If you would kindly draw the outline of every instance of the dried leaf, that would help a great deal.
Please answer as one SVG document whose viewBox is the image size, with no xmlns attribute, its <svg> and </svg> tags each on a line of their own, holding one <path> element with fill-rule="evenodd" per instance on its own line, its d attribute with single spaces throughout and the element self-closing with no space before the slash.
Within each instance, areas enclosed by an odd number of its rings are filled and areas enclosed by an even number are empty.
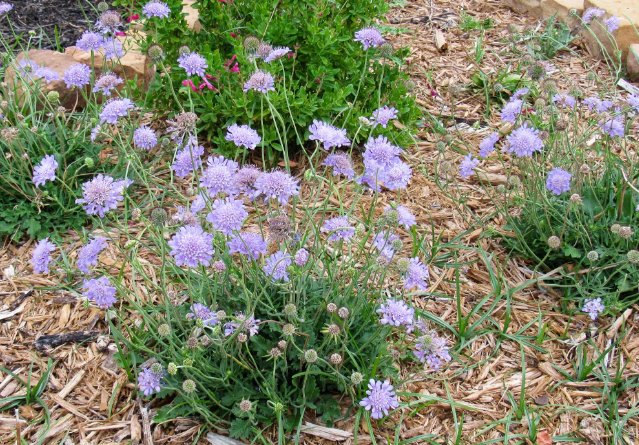
<svg viewBox="0 0 639 445">
<path fill-rule="evenodd" d="M 537 439 L 536 441 L 537 445 L 552 445 L 552 442 L 553 444 L 552 438 L 549 433 L 545 430 L 541 430 L 537 435 Z"/>
<path fill-rule="evenodd" d="M 535 398 L 535 402 L 536 404 L 541 406 L 548 405 L 549 401 L 549 397 L 548 394 L 544 394 L 540 395 Z"/>
</svg>

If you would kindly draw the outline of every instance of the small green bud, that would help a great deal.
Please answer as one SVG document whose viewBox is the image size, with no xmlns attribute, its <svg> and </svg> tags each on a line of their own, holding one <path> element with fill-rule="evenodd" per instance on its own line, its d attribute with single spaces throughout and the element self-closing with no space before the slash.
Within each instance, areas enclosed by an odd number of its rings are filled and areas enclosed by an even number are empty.
<svg viewBox="0 0 639 445">
<path fill-rule="evenodd" d="M 109 5 L 107 2 L 103 1 L 102 1 L 98 3 L 97 8 L 99 12 L 104 12 L 108 10 L 109 9 Z"/>
<path fill-rule="evenodd" d="M 164 372 L 164 368 L 161 364 L 156 362 L 151 365 L 151 372 L 156 375 L 160 375 Z"/>
<path fill-rule="evenodd" d="M 56 103 L 60 100 L 59 99 L 60 96 L 58 91 L 51 91 L 47 93 L 47 100 L 52 103 Z"/>
<path fill-rule="evenodd" d="M 278 402 L 276 402 L 273 407 L 273 411 L 277 413 L 281 412 L 284 410 L 284 406 L 282 403 Z"/>
<path fill-rule="evenodd" d="M 86 157 L 84 160 L 84 164 L 87 168 L 92 169 L 95 165 L 94 159 L 90 157 Z"/>
<path fill-rule="evenodd" d="M 182 387 L 183 391 L 187 394 L 190 394 L 196 391 L 196 384 L 193 380 L 189 379 L 188 379 L 183 382 Z"/>
<path fill-rule="evenodd" d="M 36 35 L 36 32 L 34 30 L 30 30 L 28 33 L 29 35 L 34 36 Z"/>
<path fill-rule="evenodd" d="M 194 361 L 190 358 L 186 358 L 185 360 L 184 358 L 183 364 L 185 367 L 189 367 L 193 366 Z"/>
<path fill-rule="evenodd" d="M 148 47 L 147 51 L 147 55 L 155 62 L 161 62 L 165 57 L 165 53 L 163 49 L 160 45 L 156 44 L 153 44 Z"/>
<path fill-rule="evenodd" d="M 353 384 L 357 386 L 363 382 L 364 378 L 362 374 L 358 372 L 353 372 L 355 373 L 351 374 L 350 379 Z"/>
<path fill-rule="evenodd" d="M 438 141 L 436 144 L 436 149 L 441 152 L 443 152 L 446 148 L 446 143 L 443 141 Z"/>
<path fill-rule="evenodd" d="M 397 261 L 397 267 L 400 273 L 404 273 L 407 271 L 410 266 L 410 260 L 407 258 L 402 258 Z"/>
<path fill-rule="evenodd" d="M 506 192 L 506 188 L 504 184 L 499 184 L 496 189 L 498 193 L 502 194 Z"/>
<path fill-rule="evenodd" d="M 394 225 L 398 224 L 399 220 L 399 212 L 396 210 L 389 210 L 385 215 L 387 220 L 390 224 Z"/>
<path fill-rule="evenodd" d="M 152 209 L 151 215 L 151 219 L 154 225 L 158 227 L 163 227 L 166 223 L 168 219 L 168 214 L 166 210 L 160 207 L 159 207 Z"/>
<path fill-rule="evenodd" d="M 393 249 L 395 252 L 399 252 L 403 247 L 403 242 L 401 239 L 397 238 L 397 239 L 392 240 L 390 244 Z"/>
<path fill-rule="evenodd" d="M 159 326 L 157 331 L 159 336 L 164 337 L 170 335 L 171 331 L 170 327 L 168 324 L 164 323 Z"/>
<path fill-rule="evenodd" d="M 181 56 L 186 54 L 190 54 L 191 52 L 191 50 L 189 46 L 187 45 L 181 45 L 178 50 L 178 54 Z"/>
<path fill-rule="evenodd" d="M 358 238 L 359 237 L 363 236 L 366 231 L 364 224 L 360 223 L 356 226 L 355 230 L 355 234 Z"/>
<path fill-rule="evenodd" d="M 315 176 L 314 172 L 310 169 L 307 169 L 304 174 L 304 179 L 308 182 L 310 182 Z"/>
<path fill-rule="evenodd" d="M 599 258 L 599 253 L 596 251 L 591 251 L 587 253 L 587 258 L 590 262 L 594 262 L 598 260 Z"/>
<path fill-rule="evenodd" d="M 172 375 L 176 375 L 178 369 L 175 363 L 172 362 L 168 364 L 167 369 L 168 374 L 174 376 Z"/>
<path fill-rule="evenodd" d="M 345 270 L 345 274 L 347 277 L 354 278 L 358 275 L 358 271 L 354 267 L 350 266 Z"/>
</svg>

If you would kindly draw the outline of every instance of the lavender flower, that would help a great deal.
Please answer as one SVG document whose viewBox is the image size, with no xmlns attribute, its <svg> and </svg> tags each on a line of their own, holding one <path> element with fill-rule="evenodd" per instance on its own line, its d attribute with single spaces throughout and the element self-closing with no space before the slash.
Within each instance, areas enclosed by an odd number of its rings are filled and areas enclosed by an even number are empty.
<svg viewBox="0 0 639 445">
<path fill-rule="evenodd" d="M 226 244 L 229 249 L 229 254 L 238 253 L 249 256 L 250 260 L 257 260 L 261 254 L 267 254 L 268 245 L 259 233 L 244 232 L 233 236 Z"/>
<path fill-rule="evenodd" d="M 599 126 L 604 134 L 606 134 L 610 137 L 616 137 L 614 136 L 624 137 L 625 133 L 625 126 L 622 115 L 612 118 L 599 121 Z"/>
<path fill-rule="evenodd" d="M 58 163 L 55 159 L 53 155 L 46 155 L 37 166 L 34 167 L 33 181 L 37 187 L 41 185 L 44 185 L 47 180 L 51 181 L 55 181 L 56 177 L 55 174 L 58 167 Z"/>
<path fill-rule="evenodd" d="M 93 143 L 96 140 L 99 133 L 101 129 L 101 126 L 99 125 L 95 125 L 97 126 L 93 128 L 90 135 L 90 139 Z"/>
<path fill-rule="evenodd" d="M 429 277 L 429 271 L 428 266 L 423 264 L 417 257 L 409 259 L 409 266 L 405 274 L 405 283 L 404 288 L 409 289 L 412 287 L 416 287 L 420 290 L 427 290 L 427 281 Z"/>
<path fill-rule="evenodd" d="M 403 206 L 399 205 L 394 209 L 389 205 L 385 207 L 384 212 L 387 213 L 390 211 L 394 210 L 398 212 L 399 218 L 398 223 L 406 228 L 408 231 L 410 227 L 416 224 L 415 216 L 411 213 L 409 209 Z"/>
<path fill-rule="evenodd" d="M 116 11 L 110 10 L 102 12 L 98 20 L 95 25 L 103 34 L 116 33 L 122 25 L 122 20 L 120 15 Z"/>
<path fill-rule="evenodd" d="M 339 216 L 341 217 L 336 217 L 326 220 L 321 228 L 321 232 L 325 232 L 330 233 L 328 240 L 331 241 L 337 241 L 341 239 L 345 241 L 349 241 L 355 234 L 355 230 L 349 222 L 347 216 Z"/>
<path fill-rule="evenodd" d="M 391 119 L 397 119 L 397 110 L 393 107 L 384 106 L 372 112 L 373 129 L 378 125 L 380 125 L 384 128 L 386 128 L 388 123 Z"/>
<path fill-rule="evenodd" d="M 350 180 L 351 180 L 355 177 L 356 173 L 353 167 L 351 158 L 347 153 L 343 152 L 336 152 L 328 155 L 323 161 L 322 165 L 333 167 L 333 175 L 336 176 L 341 174 L 345 176 Z"/>
<path fill-rule="evenodd" d="M 519 99 L 525 95 L 527 95 L 529 92 L 530 91 L 528 87 L 524 87 L 517 90 L 515 92 L 512 96 L 510 100 L 512 101 L 513 100 Z"/>
<path fill-rule="evenodd" d="M 147 397 L 155 392 L 160 392 L 161 388 L 164 384 L 162 381 L 165 375 L 165 372 L 158 373 L 154 373 L 150 367 L 144 369 L 139 373 L 138 378 L 138 387 L 143 394 Z"/>
<path fill-rule="evenodd" d="M 606 111 L 613 107 L 613 102 L 609 100 L 601 100 L 599 104 L 597 106 L 596 110 L 601 113 Z"/>
<path fill-rule="evenodd" d="M 172 219 L 184 225 L 200 225 L 200 222 L 196 215 L 186 207 L 178 206 L 176 205 L 177 212 L 173 215 Z"/>
<path fill-rule="evenodd" d="M 300 267 L 303 267 L 307 262 L 309 256 L 309 252 L 306 249 L 302 248 L 296 252 L 294 259 L 296 265 Z"/>
<path fill-rule="evenodd" d="M 108 101 L 104 106 L 100 115 L 100 123 L 103 124 L 104 123 L 117 124 L 118 118 L 126 116 L 128 114 L 128 110 L 134 107 L 133 103 L 130 99 L 126 98 L 115 98 Z"/>
<path fill-rule="evenodd" d="M 637 95 L 631 94 L 626 100 L 626 101 L 633 111 L 639 111 L 639 95 Z"/>
<path fill-rule="evenodd" d="M 75 203 L 84 204 L 83 209 L 86 210 L 88 215 L 98 214 L 102 219 L 107 211 L 117 208 L 118 202 L 123 200 L 122 194 L 124 190 L 133 181 L 125 180 L 116 181 L 111 177 L 98 174 L 98 176 L 83 184 L 83 198 L 76 199 Z"/>
<path fill-rule="evenodd" d="M 227 159 L 222 156 L 219 156 L 215 158 L 209 157 L 207 162 L 208 166 L 200 178 L 201 185 L 207 189 L 211 197 L 221 192 L 224 192 L 228 194 L 233 194 L 235 191 L 233 187 L 233 179 L 239 165 L 235 162 Z"/>
<path fill-rule="evenodd" d="M 384 257 L 390 262 L 395 255 L 396 251 L 392 244 L 394 240 L 400 239 L 400 237 L 394 234 L 377 233 L 372 241 L 372 245 L 379 251 L 380 256 Z"/>
<path fill-rule="evenodd" d="M 593 321 L 596 320 L 599 315 L 604 312 L 605 308 L 601 301 L 601 298 L 597 298 L 593 299 L 586 299 L 585 303 L 582 308 L 583 312 L 587 312 Z"/>
<path fill-rule="evenodd" d="M 388 324 L 392 326 L 411 326 L 414 318 L 414 309 L 406 305 L 405 301 L 399 300 L 387 299 L 386 304 L 382 304 L 380 308 L 375 311 L 383 315 L 380 321 L 381 324 Z"/>
<path fill-rule="evenodd" d="M 468 154 L 461 163 L 460 168 L 459 174 L 461 175 L 464 180 L 469 176 L 474 174 L 473 169 L 481 162 L 477 159 L 473 159 L 471 154 Z"/>
<path fill-rule="evenodd" d="M 378 30 L 374 28 L 369 27 L 365 27 L 355 33 L 355 37 L 354 41 L 362 43 L 364 50 L 368 50 L 371 47 L 376 48 L 386 42 L 386 41 Z"/>
<path fill-rule="evenodd" d="M 90 77 L 92 70 L 86 65 L 79 63 L 70 66 L 63 74 L 63 78 L 66 84 L 67 88 L 77 87 L 80 88 L 90 83 Z"/>
<path fill-rule="evenodd" d="M 615 30 L 619 29 L 620 20 L 616 15 L 612 15 L 603 21 L 604 25 L 607 27 L 607 31 L 610 33 L 614 32 Z"/>
<path fill-rule="evenodd" d="M 275 171 L 262 173 L 257 179 L 255 183 L 255 188 L 261 194 L 265 195 L 265 199 L 276 199 L 281 205 L 285 206 L 293 195 L 299 195 L 299 181 L 294 179 L 290 174 L 279 170 L 273 170 Z"/>
<path fill-rule="evenodd" d="M 227 198 L 223 200 L 218 199 L 213 204 L 214 210 L 207 215 L 207 221 L 211 222 L 214 229 L 219 230 L 226 235 L 231 235 L 235 231 L 239 231 L 242 227 L 244 220 L 248 217 L 248 213 L 244 208 L 243 202 L 240 200 L 235 200 L 232 198 Z"/>
<path fill-rule="evenodd" d="M 13 5 L 6 2 L 0 2 L 0 16 L 7 14 L 7 13 L 13 9 Z"/>
<path fill-rule="evenodd" d="M 566 192 L 570 190 L 570 183 L 572 175 L 568 172 L 560 168 L 555 168 L 549 172 L 546 184 L 547 189 L 556 195 L 561 195 L 561 193 Z"/>
<path fill-rule="evenodd" d="M 248 125 L 243 125 L 239 126 L 236 124 L 232 124 L 228 129 L 228 131 L 225 137 L 226 141 L 232 141 L 238 147 L 244 146 L 245 148 L 253 150 L 261 142 L 261 138 L 255 130 L 251 129 Z"/>
<path fill-rule="evenodd" d="M 244 92 L 248 92 L 250 90 L 254 90 L 261 93 L 266 93 L 269 91 L 275 91 L 274 84 L 274 78 L 270 73 L 260 70 L 254 72 L 251 76 L 248 81 L 245 82 L 243 90 Z"/>
<path fill-rule="evenodd" d="M 168 18 L 171 11 L 167 4 L 163 2 L 155 0 L 152 0 L 143 7 L 142 12 L 147 18 L 157 17 L 160 18 Z"/>
<path fill-rule="evenodd" d="M 381 189 L 377 181 L 377 174 L 371 173 L 370 169 L 366 169 L 363 175 L 355 178 L 355 182 L 361 185 L 363 184 L 365 188 L 369 188 L 374 192 L 379 192 Z"/>
<path fill-rule="evenodd" d="M 426 361 L 427 364 L 437 370 L 445 363 L 450 361 L 451 357 L 449 353 L 446 339 L 439 337 L 434 333 L 430 333 L 419 338 L 415 346 L 414 355 L 422 362 Z"/>
<path fill-rule="evenodd" d="M 56 245 L 50 242 L 48 237 L 38 242 L 32 253 L 31 262 L 33 266 L 34 273 L 49 273 L 50 254 L 56 249 Z"/>
<path fill-rule="evenodd" d="M 583 100 L 582 103 L 585 106 L 590 110 L 596 109 L 600 106 L 602 102 L 599 98 L 595 96 L 591 96 Z"/>
<path fill-rule="evenodd" d="M 501 135 L 495 132 L 488 136 L 481 142 L 479 146 L 480 150 L 479 155 L 482 159 L 486 157 L 493 151 L 498 140 L 500 139 Z"/>
<path fill-rule="evenodd" d="M 202 163 L 201 157 L 204 153 L 204 147 L 196 144 L 188 144 L 181 150 L 176 153 L 173 164 L 171 165 L 171 169 L 175 171 L 177 176 L 184 177 L 188 175 L 193 171 L 201 167 Z"/>
<path fill-rule="evenodd" d="M 290 48 L 286 47 L 277 47 L 273 49 L 262 59 L 266 62 L 270 64 L 272 61 L 277 60 L 287 55 L 291 51 Z"/>
<path fill-rule="evenodd" d="M 123 79 L 119 78 L 117 75 L 111 72 L 106 72 L 101 75 L 95 82 L 93 89 L 95 93 L 102 92 L 103 95 L 108 97 L 111 96 L 111 90 L 115 90 L 118 85 L 123 83 Z"/>
<path fill-rule="evenodd" d="M 134 131 L 134 135 L 133 138 L 137 147 L 146 150 L 153 148 L 157 144 L 158 140 L 154 130 L 145 125 L 142 125 Z"/>
<path fill-rule="evenodd" d="M 287 255 L 280 251 L 273 254 L 265 260 L 265 265 L 263 268 L 266 274 L 266 275 L 270 276 L 273 281 L 280 280 L 289 281 L 289 277 L 287 269 L 292 263 L 291 257 Z"/>
<path fill-rule="evenodd" d="M 402 189 L 406 187 L 412 176 L 412 170 L 407 164 L 399 160 L 379 172 L 378 178 L 383 184 L 387 188 L 391 190 Z"/>
<path fill-rule="evenodd" d="M 543 147 L 543 141 L 538 137 L 539 130 L 529 127 L 526 123 L 512 132 L 507 138 L 508 144 L 509 142 L 508 152 L 515 153 L 520 157 L 527 156 L 532 156 L 533 152 L 540 151 Z"/>
<path fill-rule="evenodd" d="M 376 419 L 380 419 L 388 414 L 389 410 L 394 409 L 399 407 L 399 403 L 393 387 L 387 379 L 383 382 L 370 379 L 368 387 L 370 389 L 366 391 L 367 396 L 360 401 L 360 406 L 363 406 L 367 411 L 371 411 L 371 418 Z"/>
<path fill-rule="evenodd" d="M 247 317 L 241 313 L 237 313 L 236 316 L 237 322 L 229 322 L 224 325 L 225 330 L 224 335 L 229 336 L 233 334 L 237 330 L 240 328 L 242 332 L 248 332 L 251 337 L 257 334 L 259 329 L 259 324 L 261 320 L 255 319 L 253 315 Z"/>
<path fill-rule="evenodd" d="M 107 240 L 105 237 L 97 237 L 86 244 L 82 247 L 78 255 L 78 259 L 77 263 L 78 269 L 84 273 L 90 273 L 88 266 L 93 266 L 97 265 L 98 259 L 98 255 L 104 248 L 106 246 Z"/>
<path fill-rule="evenodd" d="M 82 287 L 87 290 L 83 294 L 87 299 L 95 303 L 99 308 L 104 309 L 110 308 L 118 300 L 115 298 L 116 288 L 112 286 L 108 278 L 106 277 L 102 277 L 95 279 L 85 280 Z"/>
<path fill-rule="evenodd" d="M 80 39 L 76 43 L 76 47 L 84 51 L 93 51 L 97 52 L 102 46 L 104 41 L 102 35 L 98 33 L 91 31 L 85 31 L 82 35 Z"/>
<path fill-rule="evenodd" d="M 113 38 L 109 38 L 104 40 L 104 54 L 106 58 L 110 60 L 119 58 L 124 56 L 123 47 L 120 41 Z"/>
<path fill-rule="evenodd" d="M 236 192 L 245 194 L 251 200 L 255 199 L 260 193 L 255 187 L 255 184 L 257 180 L 262 173 L 263 172 L 254 165 L 249 164 L 243 166 L 238 170 L 233 178 L 233 188 Z"/>
<path fill-rule="evenodd" d="M 365 167 L 373 172 L 390 167 L 397 162 L 402 151 L 401 149 L 391 144 L 386 137 L 381 135 L 374 139 L 371 136 L 365 145 L 366 149 L 363 154 Z"/>
<path fill-rule="evenodd" d="M 208 266 L 214 252 L 212 244 L 213 236 L 205 231 L 199 226 L 182 226 L 167 244 L 172 248 L 171 254 L 175 259 L 177 266 L 185 265 L 189 267 L 196 267 L 201 264 Z"/>
<path fill-rule="evenodd" d="M 505 122 L 515 123 L 517 116 L 521 113 L 523 102 L 524 101 L 520 99 L 516 99 L 508 102 L 503 108 L 501 112 L 501 120 Z"/>
<path fill-rule="evenodd" d="M 195 75 L 201 77 L 205 75 L 205 70 L 208 66 L 204 57 L 199 54 L 195 52 L 192 52 L 183 54 L 177 59 L 179 66 L 185 70 L 188 76 Z"/>
<path fill-rule="evenodd" d="M 569 94 L 565 94 L 561 93 L 563 94 L 558 94 L 554 95 L 552 99 L 554 103 L 561 105 L 564 107 L 568 107 L 572 108 L 575 106 L 576 102 L 575 98 Z"/>
<path fill-rule="evenodd" d="M 190 306 L 191 312 L 186 315 L 187 319 L 194 320 L 194 319 L 201 320 L 205 326 L 213 326 L 219 323 L 219 319 L 218 319 L 216 314 L 212 312 L 209 308 L 204 305 L 200 303 L 196 303 Z"/>
<path fill-rule="evenodd" d="M 584 13 L 582 17 L 583 22 L 588 23 L 589 23 L 595 18 L 601 17 L 601 16 L 605 14 L 605 10 L 593 7 L 587 9 Z"/>
<path fill-rule="evenodd" d="M 348 146 L 351 141 L 346 136 L 346 129 L 340 129 L 323 121 L 313 120 L 313 124 L 309 125 L 309 132 L 311 133 L 309 137 L 310 140 L 316 140 L 322 143 L 325 150 L 328 150 L 333 147 Z"/>
<path fill-rule="evenodd" d="M 55 81 L 60 80 L 60 78 L 59 74 L 55 71 L 49 68 L 44 67 L 40 67 L 34 72 L 34 76 L 37 80 L 38 78 L 42 78 L 48 83 Z"/>
</svg>

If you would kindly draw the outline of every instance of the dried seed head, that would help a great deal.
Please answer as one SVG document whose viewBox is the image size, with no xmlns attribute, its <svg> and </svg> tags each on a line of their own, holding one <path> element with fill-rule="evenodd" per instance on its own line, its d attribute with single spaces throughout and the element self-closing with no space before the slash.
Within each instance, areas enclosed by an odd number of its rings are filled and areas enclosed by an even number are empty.
<svg viewBox="0 0 639 445">
<path fill-rule="evenodd" d="M 358 372 L 355 372 L 351 374 L 350 379 L 353 384 L 354 385 L 358 385 L 362 383 L 364 379 L 363 375 L 362 374 Z"/>
<path fill-rule="evenodd" d="M 359 237 L 363 236 L 366 231 L 365 225 L 361 223 L 357 225 L 355 229 L 355 234 L 358 238 Z"/>
<path fill-rule="evenodd" d="M 151 219 L 154 225 L 158 226 L 156 227 L 161 227 L 165 226 L 168 219 L 168 214 L 166 210 L 160 207 L 159 207 L 152 209 L 151 215 Z"/>
<path fill-rule="evenodd" d="M 549 237 L 547 241 L 548 246 L 552 249 L 558 249 L 561 245 L 561 241 L 559 237 L 552 235 L 554 236 Z"/>
<path fill-rule="evenodd" d="M 497 94 L 502 93 L 504 90 L 504 88 L 502 84 L 500 83 L 495 83 L 493 86 L 493 92 Z"/>
<path fill-rule="evenodd" d="M 160 363 L 156 362 L 152 364 L 150 368 L 151 372 L 156 375 L 160 375 L 163 374 L 164 370 L 164 368 Z"/>
<path fill-rule="evenodd" d="M 446 134 L 443 139 L 443 141 L 447 144 L 451 144 L 454 140 L 454 139 L 453 135 L 449 134 Z"/>
<path fill-rule="evenodd" d="M 557 85 L 555 81 L 551 79 L 546 79 L 542 84 L 542 90 L 549 94 L 554 94 L 557 90 Z"/>
<path fill-rule="evenodd" d="M 171 331 L 170 327 L 168 324 L 164 323 L 159 326 L 157 331 L 159 336 L 164 337 L 170 335 Z"/>
<path fill-rule="evenodd" d="M 348 318 L 350 314 L 348 309 L 345 307 L 341 307 L 338 311 L 338 316 L 343 319 L 347 319 Z"/>
<path fill-rule="evenodd" d="M 107 2 L 103 1 L 97 4 L 97 8 L 99 12 L 104 12 L 108 10 L 109 9 L 109 5 Z"/>
<path fill-rule="evenodd" d="M 393 251 L 398 252 L 402 250 L 403 246 L 403 241 L 400 239 L 398 238 L 391 241 L 390 246 L 395 250 Z"/>
<path fill-rule="evenodd" d="M 407 92 L 410 93 L 414 91 L 416 87 L 416 86 L 415 82 L 409 79 L 404 82 L 404 86 Z"/>
<path fill-rule="evenodd" d="M 187 358 L 183 360 L 183 366 L 188 367 L 192 367 L 194 362 L 193 361 L 191 358 Z"/>
<path fill-rule="evenodd" d="M 283 214 L 276 217 L 268 219 L 267 222 L 269 227 L 269 231 L 271 239 L 277 242 L 285 242 L 290 238 L 290 234 L 292 229 L 292 225 L 291 220 L 287 215 Z"/>
<path fill-rule="evenodd" d="M 546 105 L 546 101 L 542 98 L 539 98 L 535 100 L 534 105 L 535 109 L 539 112 L 539 111 L 543 111 Z"/>
<path fill-rule="evenodd" d="M 147 56 L 151 58 L 154 62 L 158 62 L 162 61 L 165 57 L 165 53 L 162 47 L 158 44 L 151 44 L 147 49 Z"/>
<path fill-rule="evenodd" d="M 445 151 L 446 147 L 447 147 L 446 142 L 442 141 L 438 141 L 436 144 L 436 149 L 440 152 L 441 152 Z"/>
<path fill-rule="evenodd" d="M 399 220 L 399 212 L 396 210 L 388 210 L 390 211 L 386 212 L 385 216 L 387 220 L 390 224 L 394 225 L 398 224 Z"/>
<path fill-rule="evenodd" d="M 506 188 L 504 184 L 499 184 L 496 189 L 497 193 L 501 194 L 505 193 L 507 189 Z"/>
<path fill-rule="evenodd" d="M 200 338 L 200 342 L 203 347 L 209 347 L 212 342 L 211 338 L 206 335 L 205 335 Z"/>
<path fill-rule="evenodd" d="M 514 187 L 518 187 L 521 183 L 521 179 L 517 176 L 512 176 L 508 178 L 508 182 L 510 186 Z"/>
<path fill-rule="evenodd" d="M 442 161 L 439 165 L 439 169 L 441 173 L 448 173 L 452 170 L 452 166 L 450 162 L 448 161 Z"/>
<path fill-rule="evenodd" d="M 282 329 L 282 331 L 283 335 L 288 336 L 290 336 L 294 334 L 295 332 L 295 326 L 292 324 L 285 324 Z"/>
<path fill-rule="evenodd" d="M 569 91 L 569 95 L 577 99 L 579 99 L 583 98 L 583 92 L 580 88 L 576 87 L 572 87 Z"/>
<path fill-rule="evenodd" d="M 546 74 L 546 70 L 544 66 L 544 65 L 539 62 L 535 62 L 530 68 L 529 71 L 529 75 L 533 81 L 537 81 L 543 78 Z"/>
<path fill-rule="evenodd" d="M 308 349 L 304 354 L 304 356 L 305 360 L 309 363 L 313 363 L 317 361 L 318 360 L 318 356 L 316 351 L 313 349 Z"/>
<path fill-rule="evenodd" d="M 190 54 L 191 52 L 191 50 L 189 46 L 187 45 L 181 45 L 178 50 L 178 54 L 181 56 L 186 54 Z"/>
<path fill-rule="evenodd" d="M 463 90 L 463 86 L 461 84 L 455 83 L 457 84 L 450 85 L 448 88 L 448 90 L 450 94 L 452 97 L 456 97 L 460 95 L 461 94 Z"/>
<path fill-rule="evenodd" d="M 257 51 L 261 43 L 260 39 L 257 36 L 253 35 L 249 35 L 244 38 L 243 43 L 244 48 L 245 48 L 249 53 Z"/>
<path fill-rule="evenodd" d="M 330 362 L 335 365 L 338 365 L 342 363 L 343 359 L 341 355 L 337 353 L 335 353 L 330 356 Z"/>
<path fill-rule="evenodd" d="M 589 165 L 587 164 L 582 164 L 580 167 L 580 173 L 584 174 L 588 174 L 592 171 Z"/>
<path fill-rule="evenodd" d="M 248 336 L 244 333 L 239 333 L 237 337 L 237 340 L 239 343 L 243 343 L 247 341 L 248 340 Z"/>
<path fill-rule="evenodd" d="M 598 260 L 599 259 L 599 255 L 597 251 L 591 251 L 587 253 L 587 258 L 590 262 L 594 262 Z"/>
<path fill-rule="evenodd" d="M 212 266 L 212 267 L 214 271 L 219 273 L 223 272 L 226 268 L 225 264 L 223 261 L 219 260 L 215 262 L 214 262 Z"/>
<path fill-rule="evenodd" d="M 619 230 L 618 234 L 620 238 L 624 239 L 628 239 L 633 235 L 633 231 L 631 227 L 629 226 L 621 226 Z"/>
<path fill-rule="evenodd" d="M 390 355 L 393 359 L 397 360 L 401 357 L 401 353 L 398 349 L 394 348 L 389 348 L 388 350 Z"/>
<path fill-rule="evenodd" d="M 282 354 L 282 350 L 277 347 L 273 347 L 275 348 L 271 348 L 269 352 L 269 356 L 272 358 L 277 358 L 281 356 Z"/>
<path fill-rule="evenodd" d="M 335 313 L 337 310 L 337 305 L 333 303 L 329 303 L 327 306 L 327 311 L 330 313 Z"/>
<path fill-rule="evenodd" d="M 513 24 L 510 24 L 507 29 L 510 34 L 515 34 L 519 33 L 519 30 L 517 26 Z"/>
<path fill-rule="evenodd" d="M 284 306 L 284 313 L 288 316 L 293 316 L 297 315 L 297 308 L 295 304 L 291 303 L 288 304 Z"/>
<path fill-rule="evenodd" d="M 196 391 L 196 384 L 193 380 L 189 379 L 188 379 L 183 382 L 182 387 L 183 391 L 187 394 L 190 394 Z"/>
<path fill-rule="evenodd" d="M 528 66 L 532 65 L 535 61 L 534 57 L 532 55 L 528 54 L 526 54 L 521 60 L 521 61 L 524 66 Z"/>
<path fill-rule="evenodd" d="M 376 264 L 380 267 L 384 267 L 388 266 L 389 262 L 389 259 L 385 256 L 381 255 L 376 258 Z"/>
<path fill-rule="evenodd" d="M 397 261 L 397 267 L 400 273 L 404 273 L 407 271 L 410 266 L 410 260 L 407 258 L 402 258 Z"/>
<path fill-rule="evenodd" d="M 328 334 L 333 336 L 337 336 L 340 334 L 340 330 L 341 331 L 339 326 L 335 324 L 332 324 L 328 326 L 327 330 Z"/>
<path fill-rule="evenodd" d="M 582 197 L 578 194 L 572 194 L 569 199 L 572 204 L 574 204 L 578 205 L 582 203 Z"/>
<path fill-rule="evenodd" d="M 220 310 L 216 312 L 216 314 L 217 318 L 221 319 L 227 316 L 226 312 L 224 310 Z"/>
<path fill-rule="evenodd" d="M 18 130 L 15 128 L 5 128 L 0 131 L 0 135 L 5 141 L 10 142 L 17 139 L 18 137 Z"/>
<path fill-rule="evenodd" d="M 199 345 L 199 341 L 197 337 L 189 337 L 187 340 L 186 344 L 187 348 L 192 349 L 194 349 L 198 347 Z"/>
<path fill-rule="evenodd" d="M 539 137 L 542 141 L 546 141 L 549 139 L 550 135 L 548 131 L 545 130 L 540 132 Z"/>
<path fill-rule="evenodd" d="M 141 210 L 138 208 L 136 208 L 132 210 L 131 215 L 131 219 L 135 221 L 139 220 L 141 215 Z"/>
<path fill-rule="evenodd" d="M 51 103 L 56 103 L 60 100 L 59 99 L 60 96 L 58 91 L 49 91 L 46 96 L 48 101 Z"/>
<path fill-rule="evenodd" d="M 249 412 L 252 410 L 253 406 L 252 402 L 250 400 L 244 399 L 239 403 L 239 407 L 240 411 L 245 412 Z"/>
<path fill-rule="evenodd" d="M 637 250 L 630 250 L 627 254 L 627 258 L 630 263 L 635 264 L 639 263 L 639 251 Z"/>
<path fill-rule="evenodd" d="M 556 130 L 561 131 L 567 130 L 569 122 L 565 119 L 560 119 L 556 122 L 555 126 Z"/>
<path fill-rule="evenodd" d="M 621 228 L 620 224 L 616 224 L 616 223 L 612 225 L 610 229 L 613 234 L 619 234 Z"/>
<path fill-rule="evenodd" d="M 378 47 L 379 54 L 384 57 L 388 58 L 392 57 L 393 53 L 394 53 L 394 49 L 392 44 L 388 42 L 384 43 Z"/>
<path fill-rule="evenodd" d="M 195 133 L 196 125 L 199 119 L 195 113 L 189 112 L 182 112 L 173 117 L 175 118 L 166 122 L 170 125 L 167 129 L 167 133 L 178 135 L 191 134 Z"/>
<path fill-rule="evenodd" d="M 586 76 L 586 80 L 589 82 L 594 82 L 596 79 L 596 75 L 594 72 L 590 71 L 591 72 L 588 72 Z"/>
<path fill-rule="evenodd" d="M 282 350 L 285 350 L 287 346 L 287 342 L 284 340 L 280 340 L 277 345 L 278 348 Z"/>
</svg>

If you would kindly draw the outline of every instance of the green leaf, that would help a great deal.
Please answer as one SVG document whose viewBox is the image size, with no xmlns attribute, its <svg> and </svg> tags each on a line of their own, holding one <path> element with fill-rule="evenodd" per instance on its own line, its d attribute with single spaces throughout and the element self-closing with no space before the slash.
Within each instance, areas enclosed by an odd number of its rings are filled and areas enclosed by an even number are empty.
<svg viewBox="0 0 639 445">
<path fill-rule="evenodd" d="M 231 427 L 229 432 L 230 436 L 234 438 L 247 439 L 250 437 L 252 425 L 250 419 L 237 418 L 231 423 Z"/>
</svg>

